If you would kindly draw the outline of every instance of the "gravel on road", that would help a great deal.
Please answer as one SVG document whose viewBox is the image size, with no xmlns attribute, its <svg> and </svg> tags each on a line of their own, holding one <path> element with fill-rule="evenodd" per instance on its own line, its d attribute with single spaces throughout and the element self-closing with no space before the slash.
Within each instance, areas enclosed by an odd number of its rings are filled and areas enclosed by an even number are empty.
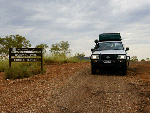
<svg viewBox="0 0 150 113">
<path fill-rule="evenodd" d="M 90 113 L 99 113 L 97 112 L 104 113 L 109 112 L 113 113 L 142 112 L 150 112 L 150 91 L 149 80 L 145 75 L 150 72 L 146 69 L 150 67 L 150 65 L 140 64 L 131 63 L 130 67 L 128 67 L 126 76 L 117 75 L 112 73 L 112 74 L 107 73 L 103 74 L 98 73 L 95 75 L 91 75 L 90 63 L 75 63 L 73 64 L 69 64 L 53 65 L 46 65 L 47 70 L 45 75 L 36 75 L 29 78 L 20 79 L 12 80 L 7 80 L 3 79 L 4 73 L 0 73 L 0 111 L 5 113 L 10 112 L 39 112 L 62 113 L 85 113 L 83 112 Z M 146 66 L 147 68 L 143 67 Z M 146 71 L 145 73 L 144 68 Z"/>
</svg>

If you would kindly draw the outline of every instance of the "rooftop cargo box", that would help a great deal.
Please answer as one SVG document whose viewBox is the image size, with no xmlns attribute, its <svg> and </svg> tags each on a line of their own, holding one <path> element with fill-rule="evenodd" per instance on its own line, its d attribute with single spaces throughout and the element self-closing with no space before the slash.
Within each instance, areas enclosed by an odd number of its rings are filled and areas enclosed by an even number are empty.
<svg viewBox="0 0 150 113">
<path fill-rule="evenodd" d="M 104 33 L 99 35 L 99 39 L 100 43 L 102 41 L 121 41 L 121 38 L 120 33 Z"/>
</svg>

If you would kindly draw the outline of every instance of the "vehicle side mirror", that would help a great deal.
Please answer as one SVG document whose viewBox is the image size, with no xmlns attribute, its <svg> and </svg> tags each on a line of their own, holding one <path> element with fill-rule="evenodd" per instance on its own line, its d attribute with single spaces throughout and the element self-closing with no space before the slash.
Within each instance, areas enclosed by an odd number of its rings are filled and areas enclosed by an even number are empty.
<svg viewBox="0 0 150 113">
<path fill-rule="evenodd" d="M 92 47 L 91 51 L 93 52 L 94 50 Z"/>
<path fill-rule="evenodd" d="M 129 47 L 126 47 L 126 51 L 130 50 L 129 49 Z"/>
<path fill-rule="evenodd" d="M 98 39 L 97 39 L 93 42 L 98 43 Z"/>
</svg>

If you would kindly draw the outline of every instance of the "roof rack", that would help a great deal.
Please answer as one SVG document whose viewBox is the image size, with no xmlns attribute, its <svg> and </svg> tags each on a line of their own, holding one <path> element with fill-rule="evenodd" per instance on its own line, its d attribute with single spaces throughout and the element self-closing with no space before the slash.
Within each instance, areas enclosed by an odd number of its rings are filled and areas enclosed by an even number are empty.
<svg viewBox="0 0 150 113">
<path fill-rule="evenodd" d="M 102 33 L 105 34 L 116 34 L 120 35 L 120 33 Z"/>
<path fill-rule="evenodd" d="M 104 34 L 100 34 L 99 37 L 99 42 L 106 41 L 121 41 L 122 40 L 120 34 L 121 33 L 102 33 Z"/>
</svg>

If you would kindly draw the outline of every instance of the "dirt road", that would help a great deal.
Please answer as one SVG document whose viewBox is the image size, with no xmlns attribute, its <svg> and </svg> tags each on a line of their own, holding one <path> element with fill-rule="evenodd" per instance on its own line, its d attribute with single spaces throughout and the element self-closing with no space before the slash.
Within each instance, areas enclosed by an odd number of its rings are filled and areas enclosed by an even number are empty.
<svg viewBox="0 0 150 113">
<path fill-rule="evenodd" d="M 127 75 L 123 76 L 117 75 L 113 73 L 107 73 L 107 72 L 102 75 L 98 72 L 97 75 L 91 75 L 90 70 L 90 63 L 62 64 L 64 65 L 51 65 L 47 66 L 47 71 L 46 75 L 38 75 L 28 78 L 17 80 L 6 80 L 2 79 L 3 73 L 1 73 L 0 84 L 0 110 L 4 112 L 39 112 L 62 113 L 85 113 L 83 112 L 90 113 L 104 113 L 109 112 L 114 113 L 143 112 L 150 112 L 150 88 L 149 84 L 150 70 L 150 63 L 136 62 L 138 63 L 131 63 L 130 67 L 127 70 Z"/>
</svg>

